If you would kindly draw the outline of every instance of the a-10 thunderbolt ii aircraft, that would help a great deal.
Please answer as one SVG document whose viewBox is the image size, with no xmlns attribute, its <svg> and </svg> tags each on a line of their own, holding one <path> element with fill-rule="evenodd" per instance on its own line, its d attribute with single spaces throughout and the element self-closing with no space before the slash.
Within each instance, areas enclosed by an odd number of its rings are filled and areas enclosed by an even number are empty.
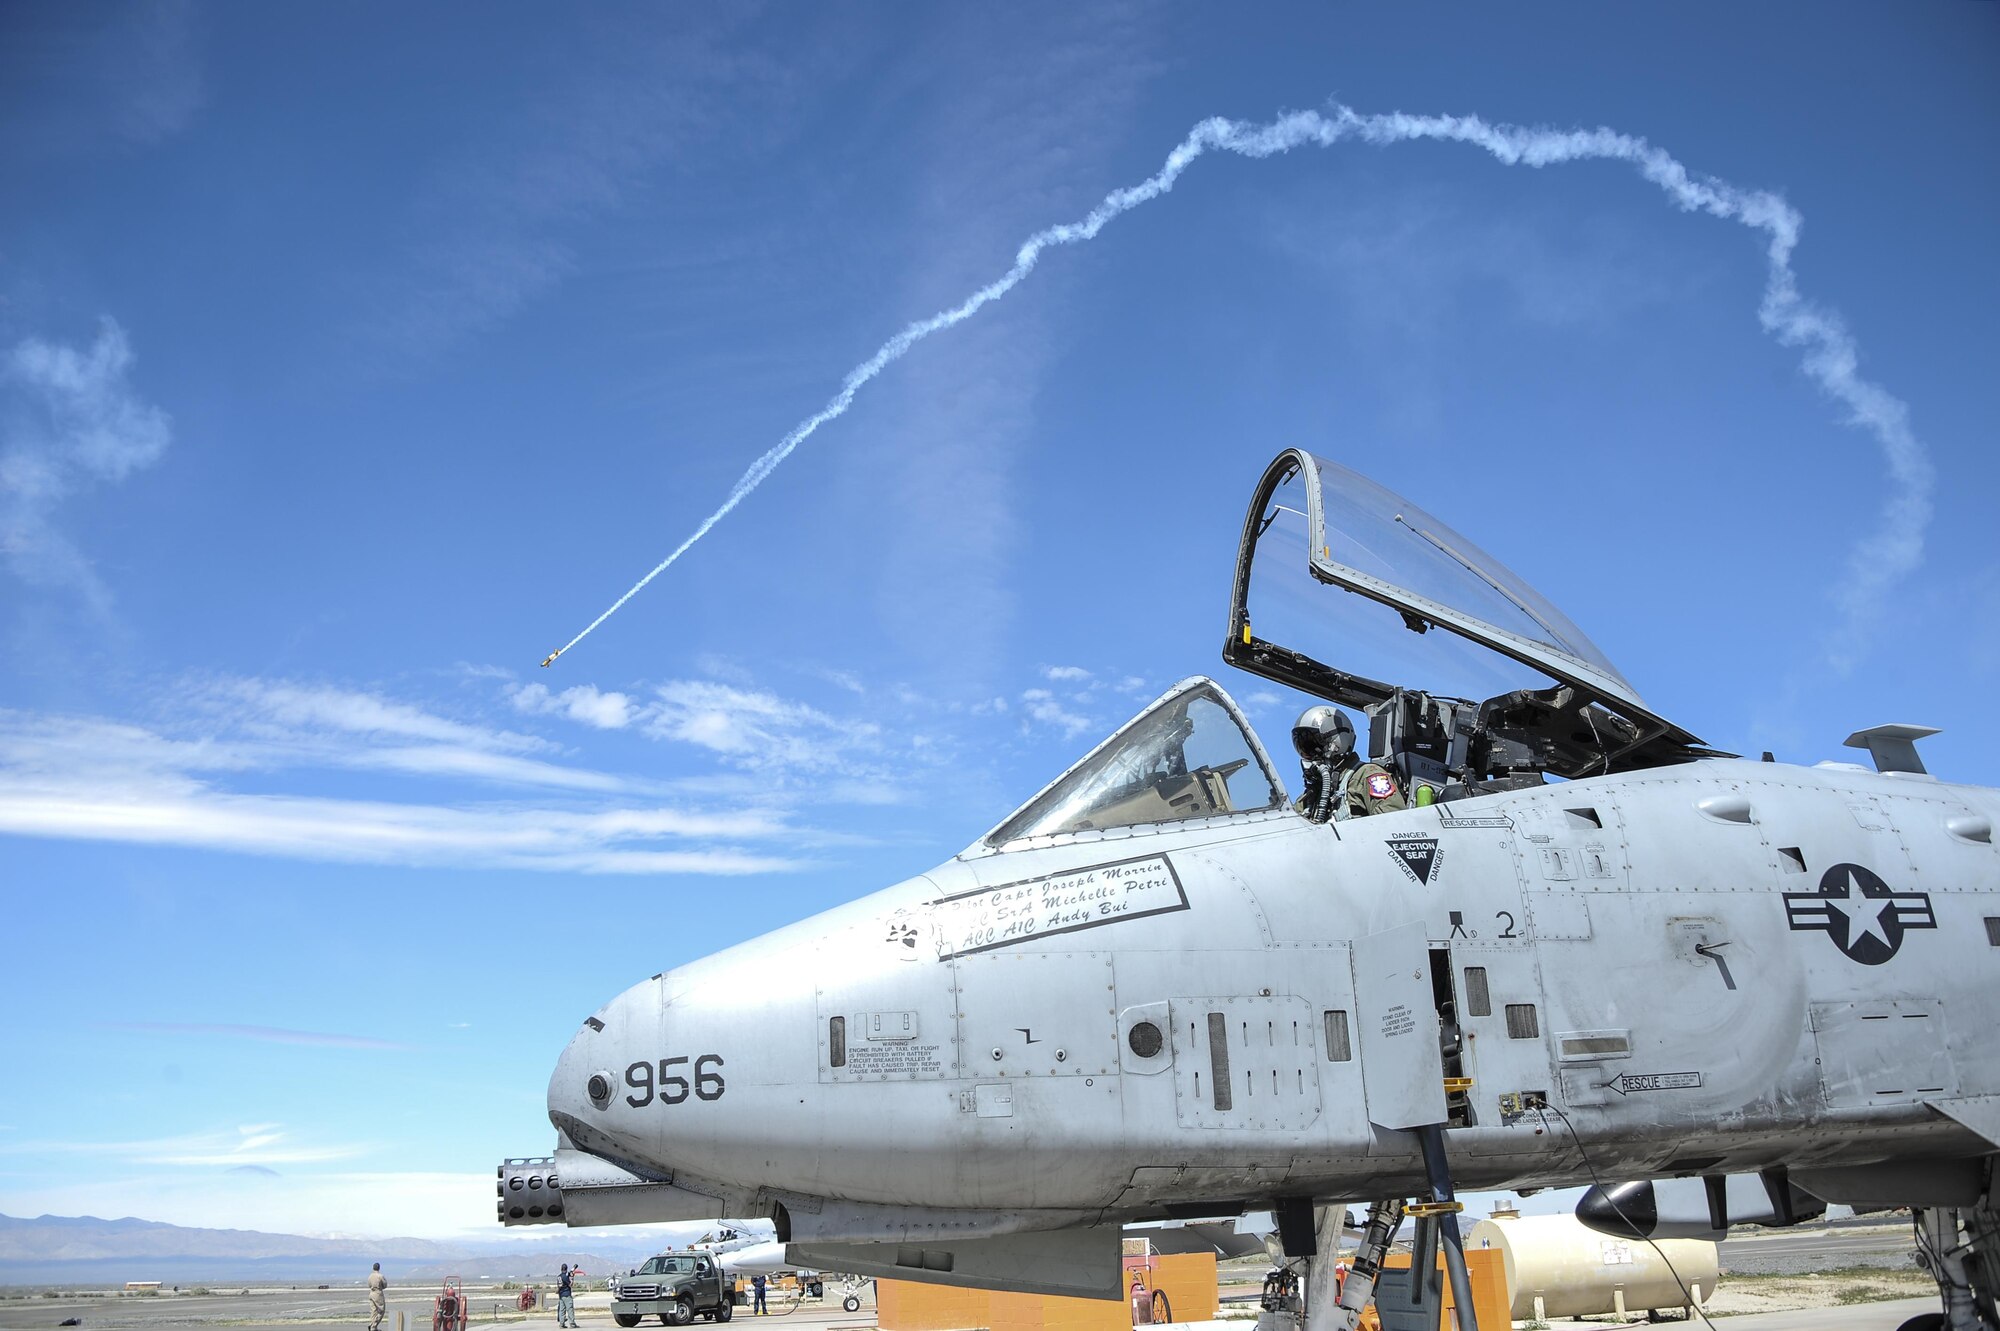
<svg viewBox="0 0 2000 1331">
<path fill-rule="evenodd" d="M 1915 1324 L 1994 1331 L 2000 1279 L 2000 851 L 1992 842 L 2000 795 L 1925 775 L 1910 726 L 1880 726 L 1851 737 L 1874 761 L 1805 767 L 1722 755 L 1654 712 L 1574 625 L 1504 567 L 1416 507 L 1338 465 L 1294 449 L 1274 459 L 1253 495 L 1237 560 L 1224 660 L 1367 717 L 1367 755 L 1403 809 L 1315 821 L 1288 802 L 1278 767 L 1223 688 L 1203 677 L 1183 681 L 951 861 L 858 901 L 637 983 L 590 1016 L 561 1056 L 547 1089 L 555 1156 L 501 1167 L 502 1219 L 597 1224 L 768 1216 L 798 1265 L 968 1286 L 1117 1297 L 1121 1224 L 1273 1208 L 1289 1254 L 1308 1260 L 1307 1328 L 1353 1326 L 1395 1225 L 1413 1212 L 1420 1272 L 1439 1246 L 1460 1282 L 1455 1192 L 1599 1184 L 1579 1208 L 1588 1221 L 1633 1234 L 1713 1233 L 1733 1222 L 1790 1223 L 1832 1204 L 1913 1208 L 1919 1257 L 1940 1283 L 1944 1310 Z M 1352 1272 L 1335 1295 L 1334 1252 L 1346 1203 L 1370 1204 Z M 1360 672 L 1412 645 L 1428 673 L 1392 685 Z"/>
</svg>

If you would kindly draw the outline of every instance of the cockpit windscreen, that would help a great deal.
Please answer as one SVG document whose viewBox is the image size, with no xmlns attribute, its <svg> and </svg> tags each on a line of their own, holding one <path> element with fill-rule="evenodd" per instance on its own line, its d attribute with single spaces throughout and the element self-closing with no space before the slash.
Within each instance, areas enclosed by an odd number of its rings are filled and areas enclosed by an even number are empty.
<svg viewBox="0 0 2000 1331">
<path fill-rule="evenodd" d="M 1205 682 L 1174 693 L 1132 722 L 987 837 L 988 844 L 997 846 L 1026 838 L 1097 829 L 1145 825 L 1279 807 L 1285 796 L 1258 757 L 1257 751 L 1213 685 Z"/>
</svg>

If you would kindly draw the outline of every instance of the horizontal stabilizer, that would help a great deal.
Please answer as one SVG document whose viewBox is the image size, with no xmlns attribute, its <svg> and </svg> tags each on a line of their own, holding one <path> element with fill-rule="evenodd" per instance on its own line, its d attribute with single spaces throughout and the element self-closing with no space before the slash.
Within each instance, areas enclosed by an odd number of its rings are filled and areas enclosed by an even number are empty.
<svg viewBox="0 0 2000 1331">
<path fill-rule="evenodd" d="M 1996 1147 L 2000 1147 L 2000 1095 L 1978 1095 L 1927 1100 L 1930 1107 L 1946 1115 Z"/>
<path fill-rule="evenodd" d="M 1234 1222 L 1192 1222 L 1170 1226 L 1132 1226 L 1125 1229 L 1125 1236 L 1133 1238 L 1146 1238 L 1156 1254 L 1210 1253 L 1222 1260 L 1263 1253 L 1265 1249 L 1262 1234 L 1239 1232 Z"/>
</svg>

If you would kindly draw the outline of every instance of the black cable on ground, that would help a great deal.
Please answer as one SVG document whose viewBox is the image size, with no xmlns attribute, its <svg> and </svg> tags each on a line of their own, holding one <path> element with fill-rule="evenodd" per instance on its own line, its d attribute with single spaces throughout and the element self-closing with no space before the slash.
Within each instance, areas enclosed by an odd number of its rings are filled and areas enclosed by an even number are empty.
<svg viewBox="0 0 2000 1331">
<path fill-rule="evenodd" d="M 1564 1111 L 1558 1106 L 1546 1103 L 1537 1107 L 1545 1129 L 1547 1112 L 1553 1112 L 1561 1119 L 1594 1183 L 1619 1217 L 1636 1234 L 1640 1229 L 1621 1209 L 1591 1161 L 1578 1133 Z M 1657 1241 L 1648 1235 L 1641 1235 L 1670 1271 L 1686 1302 L 1686 1306 L 1713 1331 L 1714 1323 L 1694 1299 L 1689 1288 Z"/>
</svg>

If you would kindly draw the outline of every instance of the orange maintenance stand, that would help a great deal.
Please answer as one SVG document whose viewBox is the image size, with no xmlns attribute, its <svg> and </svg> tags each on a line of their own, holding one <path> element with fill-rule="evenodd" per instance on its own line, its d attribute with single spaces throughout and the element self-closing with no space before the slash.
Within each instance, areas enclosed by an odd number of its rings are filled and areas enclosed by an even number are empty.
<svg viewBox="0 0 2000 1331">
<path fill-rule="evenodd" d="M 1501 1252 L 1497 1249 L 1468 1249 L 1465 1253 L 1475 1312 L 1479 1326 L 1507 1331 L 1512 1327 L 1511 1304 Z M 1440 1252 L 1437 1268 L 1443 1292 L 1443 1301 L 1439 1322 L 1442 1331 L 1448 1331 L 1454 1324 L 1450 1318 L 1454 1303 L 1449 1280 L 1444 1277 L 1443 1257 Z M 1412 1260 L 1409 1253 L 1392 1251 L 1384 1259 L 1384 1268 L 1408 1270 Z M 1372 1305 L 1364 1314 L 1360 1324 L 1364 1331 L 1379 1331 L 1380 1322 Z"/>
<path fill-rule="evenodd" d="M 983 1291 L 884 1279 L 877 1282 L 877 1322 L 882 1331 L 965 1331 L 970 1328 L 988 1328 L 992 1331 L 1131 1331 L 1133 1323 L 1129 1292 L 1135 1275 L 1149 1295 L 1157 1290 L 1166 1296 L 1159 1304 L 1178 1322 L 1214 1320 L 1218 1307 L 1216 1258 L 1211 1252 L 1127 1259 L 1118 1301 Z"/>
<path fill-rule="evenodd" d="M 877 1320 L 881 1331 L 963 1331 L 984 1327 L 994 1331 L 1132 1331 L 1131 1283 L 1136 1275 L 1145 1290 L 1164 1293 L 1160 1306 L 1177 1322 L 1213 1320 L 1218 1312 L 1217 1271 L 1214 1255 L 1203 1253 L 1127 1258 L 1118 1301 L 983 1291 L 883 1279 L 877 1282 Z M 1504 1331 L 1511 1326 L 1510 1305 L 1500 1252 L 1493 1249 L 1466 1251 L 1476 1313 L 1481 1327 Z M 1391 1252 L 1384 1265 L 1407 1270 L 1411 1259 L 1407 1252 Z M 1440 1330 L 1450 1327 L 1451 1292 L 1443 1278 L 1445 1312 L 1440 1319 Z M 1361 1322 L 1364 1329 L 1380 1331 L 1372 1307 Z"/>
</svg>

